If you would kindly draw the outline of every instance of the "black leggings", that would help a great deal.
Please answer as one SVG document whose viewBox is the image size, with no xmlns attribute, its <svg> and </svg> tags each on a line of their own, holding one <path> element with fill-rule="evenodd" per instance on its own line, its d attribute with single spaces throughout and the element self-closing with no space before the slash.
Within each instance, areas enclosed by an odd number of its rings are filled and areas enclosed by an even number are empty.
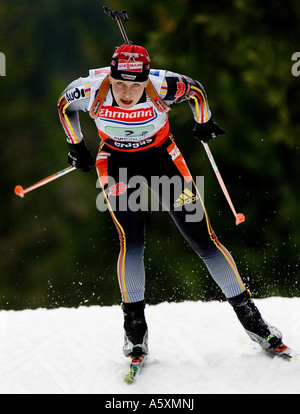
<svg viewBox="0 0 300 414">
<path fill-rule="evenodd" d="M 226 249 L 220 244 L 211 227 L 201 194 L 202 180 L 196 180 L 196 185 L 178 148 L 171 137 L 159 147 L 135 152 L 116 151 L 102 144 L 98 154 L 96 166 L 104 197 L 105 202 L 118 231 L 120 239 L 120 251 L 117 269 L 122 298 L 122 302 L 137 302 L 144 299 L 145 281 L 145 271 L 143 262 L 145 241 L 144 211 L 149 206 L 142 204 L 142 190 L 143 184 L 147 185 L 160 203 L 168 212 L 191 247 L 205 263 L 212 277 L 219 286 L 227 298 L 236 296 L 243 292 L 245 288 L 232 257 Z M 151 205 L 155 210 L 159 204 L 151 201 Z"/>
</svg>

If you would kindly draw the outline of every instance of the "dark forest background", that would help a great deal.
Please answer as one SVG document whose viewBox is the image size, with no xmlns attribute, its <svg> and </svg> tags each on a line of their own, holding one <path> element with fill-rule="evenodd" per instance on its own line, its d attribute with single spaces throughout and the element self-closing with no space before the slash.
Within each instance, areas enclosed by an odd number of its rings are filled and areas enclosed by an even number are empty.
<svg viewBox="0 0 300 414">
<path fill-rule="evenodd" d="M 96 171 L 86 174 L 76 171 L 21 198 L 15 196 L 13 190 L 16 183 L 26 187 L 67 166 L 67 144 L 58 118 L 56 105 L 59 94 L 73 79 L 88 75 L 89 69 L 108 65 L 115 47 L 123 43 L 117 24 L 103 13 L 103 4 L 114 10 L 127 9 L 131 21 L 125 24 L 129 39 L 147 48 L 151 56 L 153 68 L 163 68 L 188 75 L 200 81 L 206 89 L 214 119 L 227 131 L 227 135 L 214 140 L 210 146 L 237 211 L 245 214 L 246 222 L 237 227 L 201 144 L 192 137 L 193 117 L 187 102 L 174 107 L 170 115 L 172 131 L 194 175 L 205 175 L 205 201 L 212 225 L 220 240 L 234 256 L 241 274 L 255 296 L 299 296 L 300 198 L 299 194 L 300 94 L 300 78 L 292 74 L 292 54 L 300 50 L 300 4 L 298 0 L 201 0 L 104 1 L 90 0 L 0 0 L 0 51 L 6 55 L 6 77 L 0 77 L 0 190 L 1 194 L 0 285 L 0 309 L 22 309 L 26 308 L 91 305 L 111 305 L 121 302 L 116 272 L 118 250 L 118 236 L 108 212 L 100 213 L 95 206 L 98 193 Z M 145 262 L 147 277 L 146 302 L 196 300 L 222 300 L 223 296 L 209 276 L 204 266 L 187 245 L 166 212 L 146 213 L 147 236 Z M 88 114 L 81 113 L 81 124 L 86 141 L 95 154 L 99 143 L 96 129 Z"/>
</svg>

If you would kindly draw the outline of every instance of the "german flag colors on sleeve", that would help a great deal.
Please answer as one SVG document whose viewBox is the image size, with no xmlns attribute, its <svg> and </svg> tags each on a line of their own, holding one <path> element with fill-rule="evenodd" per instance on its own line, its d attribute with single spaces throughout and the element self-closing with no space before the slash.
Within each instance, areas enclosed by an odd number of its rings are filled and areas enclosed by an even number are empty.
<svg viewBox="0 0 300 414">
<path fill-rule="evenodd" d="M 86 78 L 80 78 L 70 84 L 60 96 L 58 102 L 58 107 L 59 117 L 64 130 L 67 137 L 67 142 L 73 144 L 79 143 L 83 137 L 80 126 L 78 111 L 81 110 L 86 112 L 87 110 L 91 95 L 91 84 L 81 82 L 88 79 Z"/>
</svg>

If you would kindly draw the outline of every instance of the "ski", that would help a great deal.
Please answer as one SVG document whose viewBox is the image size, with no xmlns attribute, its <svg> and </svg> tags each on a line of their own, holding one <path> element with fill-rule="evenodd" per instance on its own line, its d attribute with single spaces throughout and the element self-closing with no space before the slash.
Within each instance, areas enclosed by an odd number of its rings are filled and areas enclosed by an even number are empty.
<svg viewBox="0 0 300 414">
<path fill-rule="evenodd" d="M 137 378 L 141 371 L 146 359 L 146 356 L 142 356 L 138 357 L 131 357 L 131 361 L 129 370 L 128 374 L 124 377 L 124 382 L 128 384 L 131 384 L 135 382 Z"/>
<path fill-rule="evenodd" d="M 277 356 L 286 360 L 289 360 L 300 361 L 300 352 L 289 347 L 282 343 L 276 348 L 269 348 L 265 349 L 261 346 L 259 346 L 259 342 L 256 340 L 252 340 L 255 342 L 249 342 L 243 339 L 238 340 L 241 343 L 245 343 L 250 344 L 254 347 L 253 348 L 261 350 L 263 353 L 271 357 L 275 357 Z"/>
<path fill-rule="evenodd" d="M 295 360 L 300 361 L 300 352 L 297 351 L 291 348 L 284 345 L 280 350 L 280 348 L 272 349 L 268 349 L 264 350 L 270 355 L 273 356 L 277 356 L 283 358 L 287 360 Z"/>
</svg>

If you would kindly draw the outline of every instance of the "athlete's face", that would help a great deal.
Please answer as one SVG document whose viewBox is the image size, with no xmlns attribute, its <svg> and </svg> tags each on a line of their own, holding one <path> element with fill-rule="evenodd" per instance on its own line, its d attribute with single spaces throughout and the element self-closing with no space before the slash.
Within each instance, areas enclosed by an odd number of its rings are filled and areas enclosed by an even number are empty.
<svg viewBox="0 0 300 414">
<path fill-rule="evenodd" d="M 118 80 L 111 77 L 110 76 L 110 80 L 112 85 L 113 94 L 116 101 L 119 106 L 124 109 L 129 109 L 136 105 L 142 96 L 145 88 L 147 86 L 148 80 L 144 82 L 138 82 Z"/>
</svg>

